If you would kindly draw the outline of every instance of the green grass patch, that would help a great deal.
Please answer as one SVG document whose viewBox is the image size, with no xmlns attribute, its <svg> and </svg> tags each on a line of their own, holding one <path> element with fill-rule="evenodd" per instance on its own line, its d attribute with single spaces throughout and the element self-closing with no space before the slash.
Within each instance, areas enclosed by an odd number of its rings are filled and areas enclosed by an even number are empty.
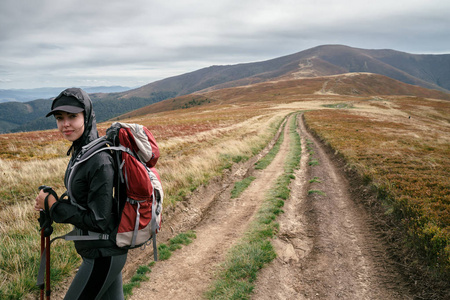
<svg viewBox="0 0 450 300">
<path fill-rule="evenodd" d="M 0 233 L 0 299 L 21 299 L 26 298 L 26 295 L 31 293 L 37 297 L 39 289 L 36 285 L 37 276 L 40 263 L 40 232 L 38 226 L 38 221 L 31 219 L 36 216 L 30 216 L 28 227 L 24 229 L 20 228 L 11 229 L 7 234 Z M 51 281 L 56 282 L 60 281 L 71 274 L 72 270 L 76 268 L 80 261 L 80 257 L 76 252 L 73 243 L 69 243 L 62 241 L 57 241 L 51 244 Z M 52 236 L 62 235 L 70 231 L 70 227 L 63 224 L 53 224 L 54 232 Z"/>
<path fill-rule="evenodd" d="M 160 244 L 159 246 L 158 244 L 158 259 L 161 260 L 166 260 L 170 258 L 173 251 L 171 251 L 168 245 L 164 244 Z M 172 249 L 174 248 L 173 246 Z"/>
<path fill-rule="evenodd" d="M 309 183 L 321 183 L 322 182 L 319 177 L 315 177 L 310 180 L 309 179 Z"/>
<path fill-rule="evenodd" d="M 244 178 L 242 181 L 236 182 L 232 191 L 231 192 L 231 198 L 238 198 L 243 191 L 250 185 L 252 181 L 256 179 L 256 177 L 252 176 L 251 176 Z"/>
<path fill-rule="evenodd" d="M 192 238 L 196 238 L 196 235 L 194 231 L 189 231 L 186 233 L 181 233 L 175 237 L 169 240 L 169 245 L 162 243 L 158 246 L 158 259 L 161 260 L 166 260 L 170 258 L 173 251 L 174 251 L 183 247 L 180 245 L 187 245 L 191 243 L 192 242 Z"/>
<path fill-rule="evenodd" d="M 224 154 L 220 154 L 220 157 L 223 163 L 222 164 L 220 168 L 221 170 L 230 169 L 232 168 L 233 164 L 246 161 L 250 158 L 248 156 L 242 155 L 234 155 Z"/>
<path fill-rule="evenodd" d="M 169 240 L 169 245 L 163 243 L 158 246 L 158 258 L 160 261 L 170 259 L 172 252 L 183 247 L 180 245 L 187 245 L 191 243 L 193 238 L 196 238 L 196 235 L 194 231 L 187 231 L 189 232 L 179 234 L 173 238 Z M 155 264 L 154 260 L 147 265 L 139 266 L 137 270 L 135 275 L 131 278 L 129 282 L 123 285 L 123 289 L 124 295 L 126 299 L 132 295 L 132 290 L 136 287 L 140 287 L 141 282 L 150 280 L 147 274 L 151 272 L 151 267 Z"/>
<path fill-rule="evenodd" d="M 274 185 L 267 194 L 264 202 L 258 212 L 254 222 L 251 225 L 249 230 L 244 236 L 230 251 L 218 275 L 217 279 L 205 295 L 209 299 L 249 299 L 254 288 L 253 284 L 257 277 L 259 270 L 276 257 L 275 251 L 270 241 L 274 236 L 278 230 L 279 225 L 275 222 L 277 216 L 283 212 L 284 200 L 289 199 L 289 187 L 290 181 L 294 178 L 293 173 L 298 166 L 300 161 L 301 151 L 300 138 L 296 130 L 296 114 L 290 118 L 290 151 L 285 162 L 284 168 L 284 172 L 276 181 Z"/>
<path fill-rule="evenodd" d="M 343 109 L 350 108 L 354 108 L 353 103 L 336 103 L 334 104 L 328 104 L 322 105 L 323 107 L 332 108 Z"/>
<path fill-rule="evenodd" d="M 282 128 L 282 131 L 277 141 L 270 151 L 268 152 L 266 156 L 265 156 L 255 164 L 255 169 L 260 170 L 262 170 L 266 168 L 273 160 L 279 151 L 280 147 L 283 142 L 284 138 L 284 132 Z M 283 127 L 284 129 L 284 124 Z"/>
<path fill-rule="evenodd" d="M 127 298 L 132 295 L 132 289 L 135 287 L 140 287 L 140 283 L 144 281 L 148 281 L 149 279 L 150 278 L 146 275 L 151 272 L 151 267 L 156 263 L 152 261 L 147 265 L 139 266 L 137 270 L 136 269 L 136 274 L 131 278 L 129 282 L 123 285 L 123 290 L 125 298 Z"/>
<path fill-rule="evenodd" d="M 180 245 L 188 245 L 193 242 L 192 241 L 193 238 L 196 238 L 196 235 L 194 231 L 187 231 L 189 232 L 179 234 L 175 237 L 169 240 L 169 245 L 171 246 Z"/>
<path fill-rule="evenodd" d="M 309 196 L 311 194 L 317 194 L 325 196 L 326 195 L 323 191 L 319 190 L 309 190 L 308 192 Z"/>
<path fill-rule="evenodd" d="M 315 166 L 319 165 L 319 161 L 316 159 L 312 159 L 309 161 L 309 165 L 311 166 Z"/>
</svg>

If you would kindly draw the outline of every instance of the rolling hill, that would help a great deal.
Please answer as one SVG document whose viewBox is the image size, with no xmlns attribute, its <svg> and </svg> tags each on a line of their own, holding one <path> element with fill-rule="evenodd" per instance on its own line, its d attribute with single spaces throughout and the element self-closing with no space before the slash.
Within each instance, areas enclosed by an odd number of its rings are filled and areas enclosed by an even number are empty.
<svg viewBox="0 0 450 300">
<path fill-rule="evenodd" d="M 365 97 L 378 96 L 388 96 L 403 95 L 437 99 L 450 100 L 450 93 L 442 92 L 404 83 L 385 76 L 371 73 L 347 73 L 336 75 L 294 79 L 278 80 L 264 82 L 238 87 L 233 87 L 211 90 L 206 90 L 161 101 L 145 107 L 124 114 L 114 119 L 118 120 L 130 117 L 144 116 L 148 114 L 193 107 L 195 106 L 222 103 L 262 102 L 267 101 L 283 101 L 287 103 L 306 97 L 311 99 L 323 97 L 323 95 L 340 95 Z"/>
<path fill-rule="evenodd" d="M 367 93 L 371 90 L 376 93 L 396 95 L 400 94 L 447 99 L 450 92 L 450 54 L 436 55 L 419 55 L 390 50 L 373 50 L 361 49 L 340 45 L 324 45 L 289 55 L 265 61 L 222 66 L 213 66 L 150 83 L 139 88 L 117 93 L 95 93 L 91 94 L 98 121 L 104 121 L 166 99 L 201 92 L 207 92 L 221 89 L 282 81 L 291 82 L 297 81 L 299 85 L 316 84 L 314 92 L 343 93 Z M 39 106 L 33 101 L 20 104 L 0 103 L 0 133 L 5 132 L 40 130 L 54 127 L 53 123 L 41 116 L 45 115 L 51 100 L 40 100 Z M 345 85 L 357 84 L 354 88 L 333 88 L 333 91 L 326 91 L 331 85 L 324 86 L 325 82 L 330 82 L 329 76 L 340 75 L 349 73 L 371 73 L 381 75 L 376 83 L 356 80 L 362 76 L 355 77 Z M 180 107 L 201 104 L 209 101 L 196 95 L 186 99 Z M 180 108 L 179 101 L 175 101 L 173 108 Z M 164 110 L 169 109 L 166 101 Z M 23 117 L 17 119 L 18 112 Z M 390 89 L 381 87 L 386 84 Z M 303 92 L 297 88 L 298 94 Z M 364 88 L 359 85 L 366 84 Z"/>
</svg>

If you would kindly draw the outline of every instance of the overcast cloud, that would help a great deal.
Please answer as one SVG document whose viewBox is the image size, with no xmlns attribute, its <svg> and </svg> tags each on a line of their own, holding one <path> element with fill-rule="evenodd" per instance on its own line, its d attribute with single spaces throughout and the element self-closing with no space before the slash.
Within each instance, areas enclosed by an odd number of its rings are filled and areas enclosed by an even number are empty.
<svg viewBox="0 0 450 300">
<path fill-rule="evenodd" d="M 31 1 L 11 0 L 0 0 L 0 89 L 19 88 L 118 85 L 133 87 L 214 65 L 234 64 L 266 60 L 294 53 L 325 44 L 341 44 L 359 48 L 376 49 L 389 49 L 418 54 L 450 54 L 450 0 L 381 0 L 375 1 L 347 0 L 234 0 L 197 1 L 193 0 L 38 0 Z"/>
</svg>

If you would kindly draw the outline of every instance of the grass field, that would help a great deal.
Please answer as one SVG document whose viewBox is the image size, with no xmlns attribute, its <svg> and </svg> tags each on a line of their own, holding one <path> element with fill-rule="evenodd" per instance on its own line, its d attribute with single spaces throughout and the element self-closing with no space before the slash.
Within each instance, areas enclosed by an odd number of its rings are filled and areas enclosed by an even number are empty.
<svg viewBox="0 0 450 300">
<path fill-rule="evenodd" d="M 139 123 L 147 126 L 155 136 L 161 151 L 161 158 L 158 163 L 158 170 L 161 175 L 166 196 L 164 205 L 167 208 L 182 200 L 200 185 L 217 176 L 234 162 L 251 157 L 261 150 L 270 140 L 287 112 L 284 110 L 260 110 L 234 105 L 232 106 L 219 106 L 210 112 L 196 108 L 125 120 L 130 123 Z M 19 299 L 30 293 L 38 293 L 35 284 L 38 266 L 40 244 L 37 219 L 39 215 L 32 209 L 38 186 L 42 184 L 53 186 L 59 195 L 64 191 L 63 178 L 68 159 L 65 154 L 69 145 L 61 139 L 56 131 L 50 131 L 1 135 L 0 171 L 2 175 L 0 181 L 0 299 Z M 72 243 L 59 242 L 52 243 L 52 256 L 58 257 L 52 261 L 52 282 L 56 284 L 69 275 L 80 262 Z M 56 224 L 54 234 L 61 234 L 71 230 L 68 226 Z M 100 135 L 104 134 L 110 123 L 99 124 Z"/>
<path fill-rule="evenodd" d="M 292 112 L 303 110 L 308 125 L 333 148 L 345 157 L 349 165 L 363 175 L 366 182 L 378 188 L 380 201 L 384 201 L 387 213 L 397 216 L 408 230 L 411 244 L 424 253 L 433 267 L 447 273 L 450 267 L 450 127 L 450 106 L 448 101 L 396 96 L 385 97 L 324 95 L 306 95 L 287 85 L 285 92 L 268 89 L 262 95 L 259 90 L 247 97 L 238 91 L 229 90 L 220 94 L 207 96 L 217 100 L 205 106 L 198 106 L 187 109 L 139 116 L 123 121 L 145 125 L 154 133 L 160 147 L 161 155 L 157 168 L 162 177 L 166 198 L 164 203 L 167 208 L 184 199 L 195 189 L 221 173 L 233 163 L 246 159 L 259 152 L 269 141 L 285 116 Z M 49 131 L 0 135 L 0 266 L 0 299 L 19 299 L 30 293 L 36 293 L 35 281 L 39 254 L 39 240 L 37 214 L 32 208 L 38 185 L 45 184 L 52 186 L 60 193 L 64 191 L 63 176 L 68 159 L 65 154 L 69 146 L 54 129 Z M 71 243 L 56 242 L 52 250 L 56 258 L 52 264 L 52 273 L 56 283 L 69 275 L 80 262 Z M 100 134 L 104 134 L 110 123 L 99 124 Z M 55 229 L 59 232 L 67 232 L 67 227 L 58 225 Z M 257 95 L 264 100 L 259 103 Z"/>
</svg>

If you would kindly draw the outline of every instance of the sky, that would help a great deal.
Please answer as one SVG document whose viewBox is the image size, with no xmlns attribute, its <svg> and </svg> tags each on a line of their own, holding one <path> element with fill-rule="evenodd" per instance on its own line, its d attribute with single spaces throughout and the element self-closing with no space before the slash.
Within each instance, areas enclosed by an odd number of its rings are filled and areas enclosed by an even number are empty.
<svg viewBox="0 0 450 300">
<path fill-rule="evenodd" d="M 190 72 L 213 65 L 229 65 L 267 60 L 299 52 L 321 45 L 338 44 L 367 49 L 390 49 L 417 54 L 450 54 L 450 1 L 446 0 L 338 0 L 216 0 L 210 1 L 176 0 L 0 0 L 0 89 L 21 89 L 47 87 L 108 86 L 120 85 L 130 87 L 138 87 L 162 79 Z"/>
</svg>

